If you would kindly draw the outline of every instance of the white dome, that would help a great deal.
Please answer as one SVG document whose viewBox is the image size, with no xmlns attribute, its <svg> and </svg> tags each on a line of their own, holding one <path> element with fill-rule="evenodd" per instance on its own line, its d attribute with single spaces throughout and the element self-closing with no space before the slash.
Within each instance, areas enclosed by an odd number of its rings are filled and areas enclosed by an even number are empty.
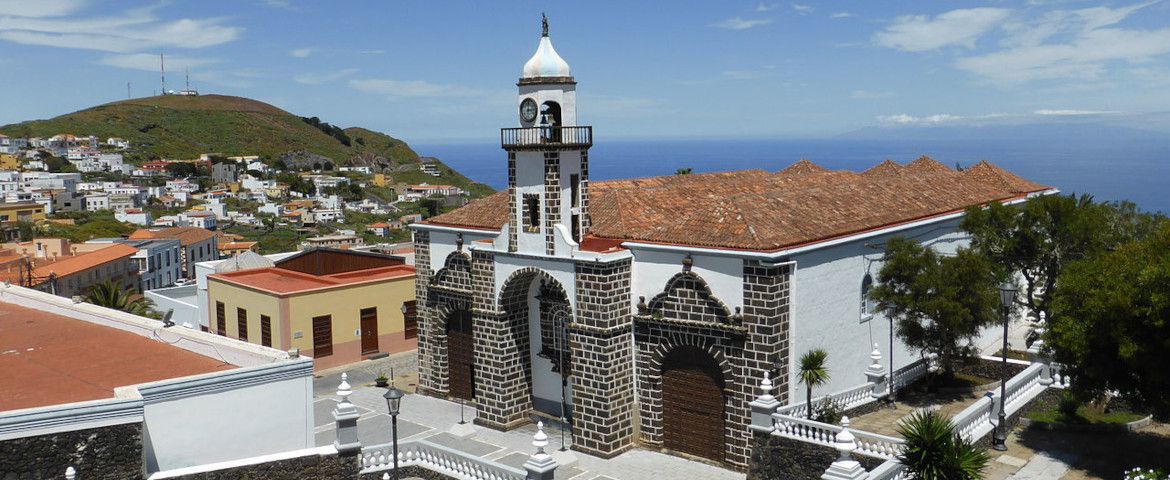
<svg viewBox="0 0 1170 480">
<path fill-rule="evenodd" d="M 571 73 L 569 65 L 557 54 L 548 36 L 542 36 L 537 51 L 525 64 L 520 78 L 525 79 L 555 77 L 571 77 Z"/>
</svg>

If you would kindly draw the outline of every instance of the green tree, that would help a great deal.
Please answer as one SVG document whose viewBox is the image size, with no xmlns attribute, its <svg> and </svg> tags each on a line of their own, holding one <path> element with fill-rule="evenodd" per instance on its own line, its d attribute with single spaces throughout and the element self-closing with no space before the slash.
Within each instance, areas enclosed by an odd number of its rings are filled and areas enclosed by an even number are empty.
<svg viewBox="0 0 1170 480">
<path fill-rule="evenodd" d="M 969 207 L 961 227 L 972 235 L 972 247 L 989 257 L 994 264 L 1005 272 L 1019 273 L 1023 280 L 1021 300 L 1037 318 L 1041 313 L 1051 319 L 1053 297 L 1060 287 L 1059 276 L 1068 263 L 1114 248 L 1130 239 L 1147 237 L 1164 217 L 1142 213 L 1130 202 L 1108 203 L 1094 202 L 1090 195 L 1047 195 L 1033 198 L 1022 204 L 1010 206 L 994 203 L 986 207 Z"/>
<path fill-rule="evenodd" d="M 822 385 L 828 382 L 830 378 L 829 370 L 826 366 L 827 354 L 825 350 L 817 348 L 809 351 L 801 356 L 798 374 L 799 382 L 806 386 L 806 402 L 808 418 L 812 419 L 814 411 L 814 407 L 812 401 L 812 392 L 814 387 Z"/>
<path fill-rule="evenodd" d="M 680 168 L 676 169 L 675 175 L 686 175 L 691 174 L 693 173 L 693 169 L 689 167 L 685 167 L 687 168 Z"/>
<path fill-rule="evenodd" d="M 1054 313 L 1044 338 L 1056 361 L 1067 365 L 1072 378 L 1072 390 L 1082 399 L 1101 398 L 1105 392 L 1114 390 L 1133 397 L 1162 418 L 1170 417 L 1170 370 L 1165 367 L 1166 353 L 1170 348 L 1170 222 L 1165 222 L 1147 239 L 1127 243 L 1110 252 L 1070 264 L 1062 274 L 1060 287 L 1053 299 Z"/>
<path fill-rule="evenodd" d="M 899 462 L 905 465 L 914 474 L 914 478 L 921 480 L 979 480 L 982 472 L 989 462 L 989 458 L 985 450 L 975 446 L 958 436 L 952 423 L 934 411 L 917 411 L 898 425 L 898 433 L 905 441 L 905 447 L 898 457 Z"/>
<path fill-rule="evenodd" d="M 959 249 L 954 256 L 944 256 L 911 240 L 895 237 L 886 242 L 885 262 L 878 274 L 878 284 L 871 291 L 871 298 L 877 301 L 877 308 L 896 322 L 896 334 L 907 345 L 926 353 L 936 354 L 945 379 L 952 377 L 957 362 L 972 355 L 975 349 L 972 344 L 981 327 L 996 323 L 1001 319 L 997 283 L 997 273 L 986 257 L 970 249 Z"/>
<path fill-rule="evenodd" d="M 92 286 L 86 296 L 86 301 L 92 304 L 123 311 L 136 315 L 145 316 L 150 312 L 150 303 L 147 299 L 127 291 L 121 284 L 108 280 Z"/>
<path fill-rule="evenodd" d="M 20 241 L 23 242 L 31 241 L 35 235 L 35 223 L 28 221 L 17 221 L 18 232 Z"/>
</svg>

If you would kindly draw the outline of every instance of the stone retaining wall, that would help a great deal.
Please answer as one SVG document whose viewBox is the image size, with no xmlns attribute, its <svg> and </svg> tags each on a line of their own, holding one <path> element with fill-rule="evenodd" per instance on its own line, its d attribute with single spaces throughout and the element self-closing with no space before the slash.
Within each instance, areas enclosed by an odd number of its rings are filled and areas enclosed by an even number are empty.
<svg viewBox="0 0 1170 480">
<path fill-rule="evenodd" d="M 0 441 L 0 479 L 9 480 L 64 478 L 64 473 L 71 465 L 78 473 L 78 477 L 87 480 L 123 480 L 144 478 L 142 438 L 142 423 L 132 423 L 98 428 L 80 430 Z"/>
<path fill-rule="evenodd" d="M 822 474 L 838 456 L 838 452 L 831 447 L 799 441 L 765 433 L 753 432 L 751 443 L 751 452 L 747 480 L 773 480 L 777 479 L 808 480 L 820 479 Z M 855 455 L 854 458 L 859 461 L 864 468 L 871 470 L 882 464 L 881 460 Z"/>
</svg>

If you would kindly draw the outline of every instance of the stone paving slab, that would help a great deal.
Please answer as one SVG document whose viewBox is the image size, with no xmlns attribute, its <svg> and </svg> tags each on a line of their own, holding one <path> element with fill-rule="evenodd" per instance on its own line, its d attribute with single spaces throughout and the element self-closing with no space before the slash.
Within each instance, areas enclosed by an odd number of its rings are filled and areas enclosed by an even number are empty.
<svg viewBox="0 0 1170 480">
<path fill-rule="evenodd" d="M 480 457 L 502 450 L 503 447 L 486 443 L 472 439 L 467 439 L 459 438 L 445 432 L 425 438 L 427 441 L 444 446 Z"/>
</svg>

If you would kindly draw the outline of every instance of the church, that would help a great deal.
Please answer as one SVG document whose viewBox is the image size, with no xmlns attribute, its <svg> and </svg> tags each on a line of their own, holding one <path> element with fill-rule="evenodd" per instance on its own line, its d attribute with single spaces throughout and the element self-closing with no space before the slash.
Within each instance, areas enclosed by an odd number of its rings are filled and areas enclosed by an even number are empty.
<svg viewBox="0 0 1170 480">
<path fill-rule="evenodd" d="M 795 375 L 800 355 L 817 347 L 827 351 L 831 382 L 817 391 L 824 394 L 864 383 L 874 343 L 887 344 L 890 325 L 864 297 L 881 266 L 884 241 L 894 236 L 912 238 L 941 251 L 952 251 L 968 241 L 959 226 L 965 207 L 993 202 L 1011 203 L 1054 191 L 985 162 L 958 172 L 924 156 L 904 165 L 887 160 L 863 172 L 831 171 L 805 160 L 775 172 L 756 170 L 591 182 L 589 167 L 592 127 L 578 123 L 575 79 L 567 62 L 554 50 L 546 25 L 536 51 L 523 67 L 516 102 L 519 126 L 501 129 L 500 140 L 506 155 L 507 189 L 455 210 L 412 225 L 416 252 L 420 391 L 430 395 L 474 401 L 478 425 L 505 430 L 529 423 L 533 412 L 570 420 L 573 449 L 609 459 L 637 445 L 702 458 L 740 469 L 749 463 L 749 406 L 765 373 L 771 374 L 781 403 L 804 397 Z M 892 354 L 896 369 L 918 360 L 919 354 L 898 344 Z"/>
</svg>

